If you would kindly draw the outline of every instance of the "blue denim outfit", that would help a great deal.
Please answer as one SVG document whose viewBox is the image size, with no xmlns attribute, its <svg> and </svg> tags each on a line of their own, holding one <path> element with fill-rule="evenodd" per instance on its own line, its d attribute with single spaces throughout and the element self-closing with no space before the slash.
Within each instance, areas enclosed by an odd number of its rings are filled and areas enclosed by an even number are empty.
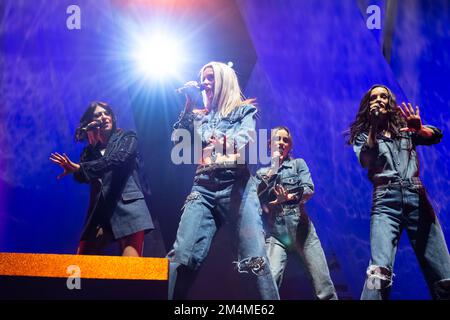
<svg viewBox="0 0 450 320">
<path fill-rule="evenodd" d="M 173 247 L 167 256 L 170 260 L 169 289 L 169 299 L 185 299 L 188 291 L 202 263 L 207 255 L 213 238 L 216 232 L 223 224 L 227 224 L 232 232 L 233 245 L 238 253 L 236 268 L 251 284 L 248 288 L 255 291 L 258 299 L 274 300 L 279 299 L 278 290 L 271 274 L 267 261 L 264 244 L 264 234 L 259 207 L 255 181 L 250 175 L 246 165 L 240 165 L 233 163 L 224 163 L 211 165 L 200 165 L 197 170 L 192 189 L 186 200 Z M 255 130 L 255 115 L 257 111 L 251 104 L 236 108 L 224 119 L 214 112 L 204 115 L 188 113 L 182 115 L 179 121 L 175 124 L 175 128 L 186 128 L 193 129 L 194 119 L 200 124 L 196 131 L 202 138 L 203 145 L 207 145 L 209 138 L 213 135 L 221 135 L 226 134 L 228 141 L 235 140 L 236 146 L 241 147 L 247 144 L 250 132 Z"/>
<path fill-rule="evenodd" d="M 442 132 L 435 127 L 429 126 L 434 132 L 432 137 L 427 139 L 414 133 L 400 133 L 398 137 L 392 139 L 381 135 L 377 136 L 377 143 L 372 149 L 368 146 L 367 141 L 368 133 L 363 133 L 358 136 L 354 144 L 354 150 L 362 166 L 368 168 L 369 178 L 374 185 L 371 219 L 371 260 L 367 273 L 367 277 L 362 294 L 361 299 L 387 299 L 392 285 L 393 272 L 392 271 L 397 247 L 402 232 L 405 228 L 426 280 L 433 299 L 441 299 L 450 298 L 450 258 L 442 230 L 436 215 L 426 195 L 426 191 L 419 178 L 419 163 L 415 149 L 416 145 L 430 145 L 438 143 L 442 137 Z"/>
<path fill-rule="evenodd" d="M 268 177 L 269 167 L 259 169 L 256 176 L 259 182 L 258 187 L 258 192 L 262 207 L 267 214 L 267 227 L 266 250 L 272 273 L 279 287 L 281 286 L 283 276 L 287 263 L 287 254 L 291 251 L 295 252 L 305 265 L 308 275 L 311 279 L 317 299 L 337 299 L 337 295 L 330 276 L 325 255 L 313 224 L 306 213 L 305 202 L 313 195 L 314 185 L 308 167 L 303 159 L 286 159 L 280 166 L 278 172 Z M 290 193 L 294 193 L 297 199 L 277 205 L 270 205 L 269 202 L 276 199 L 273 190 L 276 184 L 281 184 Z"/>
<path fill-rule="evenodd" d="M 235 151 L 239 152 L 246 146 L 255 134 L 255 118 L 258 110 L 252 105 L 245 105 L 235 109 L 225 117 L 221 116 L 218 111 L 212 110 L 207 113 L 199 112 L 200 113 L 188 112 L 183 112 L 180 116 L 179 120 L 174 124 L 174 129 L 187 129 L 193 132 L 201 139 L 203 148 L 210 143 L 209 140 L 213 137 L 218 139 L 226 138 L 228 144 L 234 144 Z"/>
</svg>

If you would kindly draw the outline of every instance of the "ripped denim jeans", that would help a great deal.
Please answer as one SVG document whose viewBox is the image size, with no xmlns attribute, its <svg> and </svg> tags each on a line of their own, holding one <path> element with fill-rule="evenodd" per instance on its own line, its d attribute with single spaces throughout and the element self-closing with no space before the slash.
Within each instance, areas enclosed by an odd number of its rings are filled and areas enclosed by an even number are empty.
<svg viewBox="0 0 450 320">
<path fill-rule="evenodd" d="M 305 271 L 311 281 L 316 299 L 325 300 L 334 300 L 338 299 L 334 285 L 331 279 L 325 255 L 314 226 L 304 210 L 300 211 L 298 207 L 294 209 L 286 210 L 286 214 L 274 216 L 269 223 L 268 232 L 269 236 L 266 240 L 266 249 L 272 273 L 279 288 L 282 282 L 284 273 L 288 262 L 288 257 L 291 253 L 299 258 L 305 267 Z"/>
<path fill-rule="evenodd" d="M 393 268 L 397 247 L 402 232 L 405 228 L 411 244 L 418 260 L 433 299 L 450 299 L 450 258 L 442 230 L 436 215 L 427 197 L 425 189 L 421 186 L 412 184 L 404 186 L 382 186 L 374 189 L 371 219 L 371 261 L 366 272 L 367 276 L 361 296 L 362 300 L 378 300 L 387 299 L 394 280 Z"/>
<path fill-rule="evenodd" d="M 255 180 L 250 177 L 248 170 L 244 169 L 216 169 L 210 172 L 202 173 L 195 176 L 192 191 L 186 199 L 173 248 L 168 254 L 170 263 L 169 278 L 169 299 L 185 299 L 198 271 L 207 255 L 213 238 L 219 227 L 226 223 L 232 233 L 232 242 L 237 252 L 237 261 L 234 261 L 236 270 L 254 284 L 255 291 L 254 295 L 260 299 L 269 300 L 278 300 L 279 296 L 277 287 L 271 274 L 265 250 L 264 232 L 261 219 L 259 201 L 257 197 Z"/>
</svg>

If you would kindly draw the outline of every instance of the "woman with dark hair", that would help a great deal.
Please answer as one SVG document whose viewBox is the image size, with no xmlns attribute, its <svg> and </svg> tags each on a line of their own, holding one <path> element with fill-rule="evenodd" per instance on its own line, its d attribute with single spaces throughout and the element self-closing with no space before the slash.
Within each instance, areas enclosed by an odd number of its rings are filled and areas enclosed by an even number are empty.
<svg viewBox="0 0 450 320">
<path fill-rule="evenodd" d="M 372 204 L 370 237 L 371 247 L 371 259 L 361 299 L 387 299 L 392 285 L 393 273 L 393 265 L 398 244 L 402 232 L 405 228 L 429 287 L 433 299 L 450 298 L 450 258 L 442 230 L 436 215 L 429 201 L 424 187 L 419 177 L 419 163 L 416 152 L 416 145 L 430 145 L 439 143 L 443 136 L 441 131 L 435 127 L 422 125 L 419 107 L 414 110 L 411 104 L 403 103 L 397 107 L 395 96 L 385 85 L 375 85 L 366 92 L 361 101 L 355 121 L 350 125 L 348 143 L 352 145 L 361 165 L 368 170 L 368 176 L 374 186 Z"/>
<path fill-rule="evenodd" d="M 52 153 L 50 159 L 54 163 L 62 167 L 64 171 L 58 177 L 58 179 L 72 173 L 77 182 L 90 184 L 91 188 L 89 207 L 77 254 L 101 254 L 106 245 L 113 240 L 118 240 L 123 256 L 142 256 L 144 237 L 144 233 L 154 228 L 143 194 L 138 172 L 139 168 L 137 145 L 137 137 L 134 132 L 121 130 L 116 128 L 116 118 L 110 106 L 102 102 L 92 102 L 84 113 L 75 134 L 76 141 L 82 141 L 87 140 L 88 144 L 84 149 L 80 157 L 80 163 L 73 163 L 66 154 Z"/>
<path fill-rule="evenodd" d="M 312 196 L 314 192 L 314 186 L 309 169 L 305 161 L 300 158 L 295 159 L 290 155 L 292 148 L 292 137 L 288 127 L 280 126 L 273 129 L 270 144 L 272 165 L 258 170 L 256 175 L 258 182 L 258 194 L 266 219 L 266 249 L 272 274 L 279 287 L 281 286 L 283 276 L 287 263 L 288 252 L 293 252 L 302 260 L 308 275 L 312 282 L 316 298 L 323 300 L 337 299 L 337 295 L 329 273 L 326 258 L 314 226 L 307 213 L 305 204 Z"/>
<path fill-rule="evenodd" d="M 264 247 L 263 230 L 255 184 L 240 153 L 248 144 L 255 129 L 257 108 L 251 103 L 254 101 L 243 98 L 235 71 L 227 65 L 219 62 L 211 62 L 202 67 L 200 74 L 201 82 L 204 89 L 204 109 L 193 109 L 192 100 L 187 94 L 186 107 L 179 120 L 175 125 L 176 130 L 189 129 L 200 137 L 202 142 L 202 151 L 201 162 L 197 168 L 192 189 L 186 200 L 173 247 L 168 256 L 170 260 L 169 299 L 185 299 L 198 271 L 207 255 L 213 238 L 220 226 L 227 224 L 232 232 L 232 238 L 237 254 L 236 269 L 252 284 L 246 288 L 256 288 L 257 299 L 279 299 L 278 291 L 271 275 Z M 190 83 L 194 88 L 199 86 L 195 83 Z"/>
<path fill-rule="evenodd" d="M 97 107 L 102 108 L 111 116 L 111 120 L 112 124 L 111 132 L 115 132 L 117 128 L 116 127 L 116 117 L 111 107 L 107 103 L 97 101 L 90 104 L 83 114 L 79 122 L 79 125 L 75 132 L 75 137 L 76 141 L 81 142 L 87 139 L 95 137 L 99 132 L 99 131 L 94 130 L 100 128 L 101 119 L 95 117 L 94 114 Z M 109 124 L 109 118 L 104 121 Z M 109 130 L 104 130 L 104 132 L 109 132 Z"/>
<path fill-rule="evenodd" d="M 405 120 L 402 116 L 401 110 L 397 108 L 395 96 L 390 89 L 382 85 L 374 85 L 362 98 L 356 119 L 351 125 L 349 129 L 349 137 L 348 144 L 353 145 L 358 135 L 362 133 L 370 133 L 375 134 L 375 130 L 369 130 L 372 126 L 373 120 L 377 120 L 377 130 L 385 130 L 389 132 L 394 136 L 399 134 L 401 128 L 405 128 L 406 124 Z M 385 118 L 386 122 L 378 123 L 380 118 Z M 382 129 L 381 125 L 387 127 Z M 375 99 L 379 97 L 379 101 Z M 372 129 L 376 129 L 374 125 Z M 371 136 L 371 140 L 375 139 Z M 372 95 L 372 90 L 375 93 Z"/>
</svg>

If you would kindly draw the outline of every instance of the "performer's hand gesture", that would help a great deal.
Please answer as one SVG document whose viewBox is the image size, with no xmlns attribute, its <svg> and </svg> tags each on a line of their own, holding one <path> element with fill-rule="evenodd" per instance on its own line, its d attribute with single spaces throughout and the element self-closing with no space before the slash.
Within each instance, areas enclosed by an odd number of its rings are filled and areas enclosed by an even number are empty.
<svg viewBox="0 0 450 320">
<path fill-rule="evenodd" d="M 288 192 L 282 185 L 278 184 L 274 187 L 274 191 L 276 196 L 276 200 L 269 202 L 269 204 L 274 205 L 278 204 L 295 199 L 295 195 L 292 193 L 288 193 Z"/>
<path fill-rule="evenodd" d="M 49 159 L 54 163 L 60 166 L 64 169 L 63 173 L 57 176 L 57 179 L 60 179 L 69 174 L 72 174 L 80 169 L 80 165 L 71 161 L 68 156 L 64 153 L 61 156 L 59 153 L 55 152 L 56 153 L 52 153 Z"/>
<path fill-rule="evenodd" d="M 407 106 L 405 102 L 403 102 L 402 105 L 397 107 L 400 109 L 402 115 L 406 121 L 407 123 L 407 127 L 403 128 L 400 129 L 401 133 L 406 131 L 411 132 L 419 132 L 422 128 L 422 123 L 420 115 L 420 111 L 418 106 L 416 106 L 415 112 L 410 102 Z"/>
</svg>

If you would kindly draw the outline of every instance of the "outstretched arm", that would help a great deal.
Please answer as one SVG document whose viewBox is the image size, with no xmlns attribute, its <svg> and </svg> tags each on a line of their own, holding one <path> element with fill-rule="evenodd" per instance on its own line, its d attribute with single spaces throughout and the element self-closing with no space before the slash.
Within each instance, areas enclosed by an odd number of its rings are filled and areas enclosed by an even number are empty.
<svg viewBox="0 0 450 320">
<path fill-rule="evenodd" d="M 62 155 L 56 152 L 52 153 L 49 159 L 54 163 L 60 166 L 64 171 L 59 175 L 57 177 L 58 180 L 62 178 L 67 175 L 72 174 L 76 172 L 80 169 L 80 165 L 71 161 L 69 157 L 64 153 Z"/>
<path fill-rule="evenodd" d="M 429 145 L 439 143 L 442 138 L 442 132 L 438 129 L 432 126 L 423 125 L 421 119 L 419 106 L 416 106 L 415 111 L 410 102 L 407 106 L 404 101 L 401 106 L 397 106 L 401 112 L 401 113 L 407 124 L 407 127 L 399 129 L 402 132 L 412 132 L 416 134 L 415 139 L 415 144 L 422 145 Z"/>
<path fill-rule="evenodd" d="M 107 172 L 121 167 L 136 158 L 137 150 L 137 139 L 136 134 L 130 132 L 121 137 L 118 142 L 119 144 L 115 150 L 109 154 L 104 156 L 99 159 L 80 163 L 80 170 L 77 174 L 83 175 L 85 179 L 89 181 L 93 179 L 100 178 Z"/>
</svg>

